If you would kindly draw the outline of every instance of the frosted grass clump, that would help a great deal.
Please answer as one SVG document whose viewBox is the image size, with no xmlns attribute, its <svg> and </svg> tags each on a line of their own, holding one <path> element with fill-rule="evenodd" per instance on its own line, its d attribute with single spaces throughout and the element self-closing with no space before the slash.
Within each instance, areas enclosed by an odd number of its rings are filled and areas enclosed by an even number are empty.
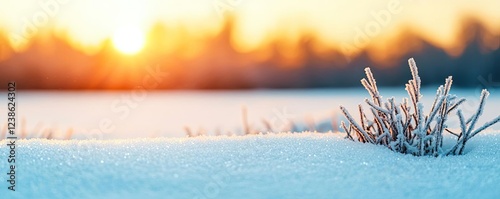
<svg viewBox="0 0 500 199">
<path fill-rule="evenodd" d="M 347 134 L 346 138 L 356 141 L 386 146 L 393 151 L 405 154 L 410 154 L 418 156 L 428 156 L 459 155 L 463 154 L 466 143 L 473 137 L 487 128 L 500 121 L 500 115 L 476 129 L 476 124 L 483 111 L 486 99 L 489 93 L 486 89 L 482 90 L 479 105 L 474 114 L 467 119 L 464 116 L 462 110 L 458 107 L 466 100 L 450 94 L 452 82 L 451 76 L 446 79 L 445 84 L 440 86 L 437 91 L 431 110 L 428 114 L 424 114 L 424 106 L 420 100 L 422 96 L 420 92 L 421 84 L 417 66 L 413 58 L 408 60 L 412 75 L 412 79 L 406 84 L 406 90 L 410 98 L 404 98 L 401 104 L 396 104 L 394 98 L 390 98 L 384 102 L 379 92 L 374 77 L 369 67 L 365 69 L 367 79 L 363 78 L 361 82 L 371 96 L 371 100 L 366 98 L 365 101 L 369 107 L 369 111 L 365 112 L 362 106 L 358 105 L 360 117 L 359 122 L 354 119 L 344 106 L 339 107 L 348 120 L 348 125 L 342 121 L 341 126 Z M 448 115 L 455 110 L 460 123 L 460 132 L 458 133 L 449 130 L 447 125 Z M 453 147 L 447 149 L 443 149 L 443 134 L 445 131 L 457 137 L 456 142 Z"/>
</svg>

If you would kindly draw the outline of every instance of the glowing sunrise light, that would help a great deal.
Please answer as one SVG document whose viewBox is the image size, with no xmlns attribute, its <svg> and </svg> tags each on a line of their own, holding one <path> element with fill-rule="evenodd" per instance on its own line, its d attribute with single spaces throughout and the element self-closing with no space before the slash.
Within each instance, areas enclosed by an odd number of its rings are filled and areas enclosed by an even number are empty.
<svg viewBox="0 0 500 199">
<path fill-rule="evenodd" d="M 122 53 L 130 55 L 138 53 L 144 46 L 145 42 L 145 35 L 139 28 L 135 27 L 122 27 L 117 30 L 112 37 L 112 41 L 115 48 Z"/>
</svg>

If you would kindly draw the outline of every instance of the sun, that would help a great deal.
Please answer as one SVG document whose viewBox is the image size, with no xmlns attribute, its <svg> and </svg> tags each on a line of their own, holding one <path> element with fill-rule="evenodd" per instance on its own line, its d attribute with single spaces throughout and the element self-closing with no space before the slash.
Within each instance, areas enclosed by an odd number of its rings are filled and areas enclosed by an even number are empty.
<svg viewBox="0 0 500 199">
<path fill-rule="evenodd" d="M 122 53 L 130 55 L 138 53 L 144 46 L 145 42 L 145 35 L 139 28 L 135 27 L 129 27 L 131 26 L 127 27 L 122 27 L 116 30 L 112 37 L 112 41 L 115 48 Z"/>
</svg>

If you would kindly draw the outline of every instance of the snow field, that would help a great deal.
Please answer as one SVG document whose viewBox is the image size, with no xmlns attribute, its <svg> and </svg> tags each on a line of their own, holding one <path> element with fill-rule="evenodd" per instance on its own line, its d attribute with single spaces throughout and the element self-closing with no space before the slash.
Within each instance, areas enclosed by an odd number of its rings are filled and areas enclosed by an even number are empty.
<svg viewBox="0 0 500 199">
<path fill-rule="evenodd" d="M 0 194 L 1 198 L 205 198 L 500 198 L 500 132 L 484 132 L 471 139 L 466 148 L 465 155 L 441 157 L 420 157 L 395 153 L 382 146 L 353 142 L 342 138 L 346 135 L 342 133 L 288 133 L 226 137 L 166 138 L 157 138 L 122 140 L 74 140 L 68 141 L 46 140 L 19 140 L 17 151 L 17 189 L 15 193 L 7 190 L 7 141 L 0 141 L 0 155 L 4 160 L 0 163 L 2 171 Z"/>
</svg>

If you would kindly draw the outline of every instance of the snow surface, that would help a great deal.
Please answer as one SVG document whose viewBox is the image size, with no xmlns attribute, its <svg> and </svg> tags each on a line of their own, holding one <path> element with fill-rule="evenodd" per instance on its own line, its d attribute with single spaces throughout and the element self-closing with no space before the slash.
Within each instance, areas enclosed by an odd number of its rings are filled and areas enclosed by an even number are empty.
<svg viewBox="0 0 500 199">
<path fill-rule="evenodd" d="M 500 132 L 484 132 L 473 138 L 467 145 L 465 155 L 442 157 L 419 157 L 395 153 L 381 146 L 353 142 L 342 138 L 346 134 L 330 133 L 273 134 L 230 137 L 156 138 L 121 140 L 74 140 L 70 141 L 40 140 L 18 140 L 17 191 L 13 193 L 7 190 L 6 158 L 2 158 L 1 169 L 0 198 L 209 198 L 500 198 Z M 0 157 L 7 157 L 8 150 L 5 141 L 0 141 Z"/>
<path fill-rule="evenodd" d="M 73 138 L 82 139 L 116 139 L 162 137 L 182 137 L 186 136 L 185 127 L 190 127 L 194 133 L 204 129 L 210 135 L 215 135 L 218 129 L 224 134 L 231 132 L 237 134 L 242 134 L 242 105 L 247 108 L 249 125 L 256 129 L 265 129 L 262 123 L 263 118 L 267 120 L 274 126 L 279 127 L 285 125 L 290 121 L 294 121 L 297 125 L 306 126 L 311 120 L 318 125 L 317 131 L 324 131 L 331 127 L 332 116 L 337 120 L 343 118 L 338 105 L 344 105 L 357 119 L 357 104 L 363 104 L 368 109 L 363 99 L 371 97 L 360 84 L 358 87 L 343 89 L 270 90 L 224 91 L 160 91 L 148 92 L 143 100 L 135 101 L 130 105 L 124 102 L 132 99 L 132 91 L 109 92 L 79 91 L 75 92 L 21 91 L 16 94 L 19 105 L 18 110 L 19 133 L 25 127 L 30 137 L 39 137 L 44 134 L 44 130 L 51 129 L 55 138 L 64 138 L 69 127 L 74 130 Z M 462 105 L 464 116 L 468 117 L 475 113 L 478 105 L 481 89 L 466 89 L 452 88 L 451 93 L 468 100 Z M 491 94 L 486 104 L 485 111 L 478 124 L 482 124 L 496 117 L 500 111 L 500 89 L 489 88 Z M 384 98 L 395 97 L 398 104 L 403 97 L 408 97 L 407 93 L 403 86 L 394 88 L 379 88 Z M 437 85 L 422 89 L 423 100 L 426 110 L 430 109 L 436 93 Z M 91 130 L 99 128 L 101 120 L 110 120 L 114 130 L 104 132 L 98 136 L 89 135 Z M 0 104 L 7 104 L 7 98 L 0 98 Z M 494 125 L 491 129 L 500 131 L 500 125 Z M 453 128 L 459 128 L 459 123 L 449 125 Z M 449 119 L 457 118 L 454 112 Z M 0 92 L 1 97 L 7 94 Z M 276 128 L 272 131 L 284 130 Z M 5 123 L 0 123 L 1 128 Z"/>
</svg>

